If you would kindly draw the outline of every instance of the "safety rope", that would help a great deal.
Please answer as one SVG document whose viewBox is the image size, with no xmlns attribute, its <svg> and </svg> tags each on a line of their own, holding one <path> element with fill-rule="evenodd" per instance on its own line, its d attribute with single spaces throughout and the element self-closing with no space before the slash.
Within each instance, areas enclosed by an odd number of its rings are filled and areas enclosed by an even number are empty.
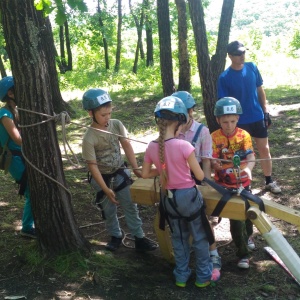
<svg viewBox="0 0 300 300">
<path fill-rule="evenodd" d="M 145 144 L 149 143 L 127 137 L 117 134 L 108 131 L 79 124 L 75 122 L 71 122 L 71 119 L 67 112 L 64 111 L 59 114 L 55 114 L 54 116 L 22 108 L 18 108 L 18 110 L 35 114 L 42 116 L 47 118 L 47 120 L 28 125 L 21 125 L 18 127 L 23 128 L 37 126 L 54 120 L 57 123 L 61 124 L 62 128 L 62 138 L 64 150 L 69 161 L 74 167 L 85 168 L 81 166 L 77 157 L 74 153 L 67 140 L 66 136 L 66 124 L 72 124 L 82 128 L 87 128 L 85 129 L 91 128 L 98 131 L 108 134 L 128 139 L 129 140 Z M 22 151 L 24 158 L 29 165 L 37 171 L 66 190 L 70 194 L 71 194 L 69 190 L 56 180 L 52 178 L 40 170 L 31 163 Z M 287 156 L 289 157 L 272 158 L 251 160 L 247 162 L 254 162 L 268 160 L 275 160 L 290 159 L 299 158 L 300 156 Z M 75 164 L 68 155 L 67 146 L 75 159 L 76 163 Z M 211 157 L 205 156 L 201 156 L 201 158 L 206 158 L 212 160 L 217 159 Z M 232 162 L 232 160 L 218 159 L 219 161 L 224 162 Z M 135 168 L 136 170 L 140 170 L 140 168 Z M 99 165 L 101 164 L 95 163 L 93 163 Z"/>
</svg>

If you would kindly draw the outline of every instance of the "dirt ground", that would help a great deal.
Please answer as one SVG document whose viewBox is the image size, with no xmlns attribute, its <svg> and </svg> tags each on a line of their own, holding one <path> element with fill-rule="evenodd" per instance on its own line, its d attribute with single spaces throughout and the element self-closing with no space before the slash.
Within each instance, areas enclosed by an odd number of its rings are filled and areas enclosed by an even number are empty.
<svg viewBox="0 0 300 300">
<path fill-rule="evenodd" d="M 134 251 L 123 216 L 121 208 L 119 211 L 120 223 L 126 237 L 124 244 L 119 250 L 112 254 L 106 252 L 104 246 L 109 239 L 99 212 L 92 204 L 94 198 L 94 194 L 85 179 L 85 170 L 68 170 L 68 182 L 72 195 L 75 218 L 84 235 L 91 243 L 95 252 L 126 261 L 126 265 L 115 269 L 112 275 L 101 274 L 101 265 L 96 273 L 96 268 L 73 279 L 50 268 L 36 269 L 26 261 L 22 252 L 25 246 L 37 242 L 19 236 L 23 202 L 16 195 L 14 185 L 9 177 L 1 174 L 0 187 L 0 218 L 1 222 L 0 233 L 1 240 L 0 269 L 0 299 L 36 299 L 40 300 L 57 299 L 63 300 L 100 299 L 110 300 L 143 299 L 217 299 L 222 300 L 249 299 L 268 299 L 293 300 L 300 299 L 300 286 L 263 250 L 267 243 L 256 229 L 254 235 L 256 247 L 252 254 L 249 270 L 239 270 L 236 265 L 235 247 L 231 240 L 228 220 L 223 218 L 218 225 L 214 221 L 216 238 L 219 252 L 222 258 L 221 279 L 216 285 L 201 289 L 194 286 L 195 276 L 194 271 L 185 289 L 175 287 L 172 272 L 173 266 L 163 258 L 159 249 L 152 252 L 141 254 Z M 297 170 L 300 159 L 285 161 L 274 161 L 274 175 L 284 192 L 276 196 L 263 190 L 263 177 L 258 163 L 255 171 L 253 185 L 253 193 L 294 209 L 299 209 L 299 176 Z M 287 113 L 288 110 L 277 108 L 277 116 L 274 111 L 273 140 L 273 157 L 279 157 L 282 153 L 282 148 L 287 146 L 286 155 L 300 155 L 297 132 L 300 126 L 298 122 L 299 117 Z M 273 223 L 282 233 L 298 254 L 300 253 L 299 233 L 296 227 L 278 219 L 270 217 Z M 143 221 L 143 229 L 147 237 L 156 240 L 153 223 L 157 208 L 153 206 L 139 206 L 140 214 Z M 279 133 L 286 125 L 294 131 L 279 137 Z M 290 106 L 288 111 L 299 111 L 299 106 Z M 192 251 L 190 267 L 194 269 L 194 255 Z M 289 146 L 292 140 L 294 145 Z"/>
</svg>

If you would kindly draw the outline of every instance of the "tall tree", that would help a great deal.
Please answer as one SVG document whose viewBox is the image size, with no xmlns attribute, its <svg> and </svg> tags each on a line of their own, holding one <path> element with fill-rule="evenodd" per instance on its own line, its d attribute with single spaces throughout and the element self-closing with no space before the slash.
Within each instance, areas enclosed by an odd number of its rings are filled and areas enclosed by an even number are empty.
<svg viewBox="0 0 300 300">
<path fill-rule="evenodd" d="M 179 57 L 178 55 L 179 63 L 179 77 L 178 90 L 190 91 L 191 87 L 191 68 L 189 58 L 187 42 L 188 37 L 187 30 L 187 23 L 186 0 L 175 0 L 176 5 L 178 14 L 178 49 Z"/>
<path fill-rule="evenodd" d="M 169 0 L 157 0 L 157 11 L 158 23 L 159 37 L 160 55 L 161 75 L 163 90 L 163 94 L 166 96 L 170 95 L 174 92 L 175 86 L 173 76 L 172 52 L 171 45 L 170 23 L 169 16 Z"/>
<path fill-rule="evenodd" d="M 23 144 L 22 149 L 30 164 L 26 162 L 29 181 L 33 212 L 39 245 L 44 254 L 51 255 L 67 251 L 78 250 L 90 252 L 90 245 L 80 232 L 74 218 L 70 194 L 64 187 L 66 186 L 60 150 L 57 140 L 57 135 L 54 120 L 35 126 L 26 127 L 22 129 Z M 32 111 L 49 115 L 54 115 L 52 102 L 56 94 L 53 90 L 53 86 L 58 86 L 57 75 L 53 53 L 53 42 L 49 37 L 52 33 L 49 26 L 49 19 L 43 17 L 43 12 L 35 9 L 33 0 L 23 0 L 21 5 L 19 0 L 1 0 L 0 5 L 4 34 L 7 45 L 7 50 L 10 60 L 15 83 L 18 106 Z M 21 124 L 32 124 L 41 123 L 43 117 L 32 113 L 20 111 Z M 51 180 L 45 176 L 55 179 L 55 181 Z M 51 48 L 51 53 L 47 50 Z"/>
<path fill-rule="evenodd" d="M 137 69 L 139 53 L 141 54 L 141 59 L 144 59 L 144 53 L 142 41 L 142 31 L 144 23 L 144 5 L 141 6 L 140 15 L 140 21 L 138 18 L 132 7 L 131 0 L 129 0 L 129 4 L 131 15 L 132 15 L 136 26 L 137 32 L 137 37 L 138 37 L 135 54 L 135 58 L 133 68 L 133 73 L 137 74 Z"/>
<path fill-rule="evenodd" d="M 100 5 L 100 0 L 98 0 L 98 4 L 97 8 L 100 28 L 102 36 L 103 45 L 105 58 L 105 65 L 107 70 L 110 69 L 109 59 L 108 50 L 108 45 L 106 36 L 105 32 L 105 28 L 102 17 L 102 11 Z"/>
<path fill-rule="evenodd" d="M 188 0 L 195 41 L 197 56 L 197 62 L 203 98 L 204 112 L 208 126 L 211 132 L 219 128 L 213 113 L 215 103 L 217 99 L 217 80 L 220 73 L 224 70 L 226 54 L 226 47 L 228 43 L 231 23 L 234 5 L 235 0 L 224 0 L 223 3 L 221 17 L 219 25 L 219 29 L 217 47 L 215 55 L 210 60 L 204 15 L 203 5 L 201 0 Z"/>
<path fill-rule="evenodd" d="M 118 18 L 117 35 L 117 45 L 116 54 L 115 71 L 118 72 L 120 67 L 121 48 L 122 44 L 122 34 L 121 36 L 122 28 L 122 0 L 118 0 Z"/>
<path fill-rule="evenodd" d="M 146 41 L 147 48 L 146 61 L 146 65 L 147 67 L 152 66 L 154 62 L 153 53 L 153 31 L 152 27 L 151 10 L 149 0 L 144 0 L 145 14 L 145 21 Z"/>
</svg>

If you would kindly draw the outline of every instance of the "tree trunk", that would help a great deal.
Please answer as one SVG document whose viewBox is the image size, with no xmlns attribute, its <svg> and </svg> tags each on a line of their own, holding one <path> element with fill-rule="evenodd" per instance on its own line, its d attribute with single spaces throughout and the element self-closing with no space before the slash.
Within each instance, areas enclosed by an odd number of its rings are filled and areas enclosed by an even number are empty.
<svg viewBox="0 0 300 300">
<path fill-rule="evenodd" d="M 68 22 L 67 20 L 64 24 L 65 34 L 66 46 L 68 58 L 67 71 L 71 71 L 72 69 L 72 54 L 70 42 L 70 38 L 69 31 Z"/>
<path fill-rule="evenodd" d="M 122 32 L 122 0 L 118 0 L 118 19 L 117 36 L 117 42 L 116 57 L 115 68 L 115 72 L 118 72 L 120 67 L 121 47 L 122 43 L 121 30 Z"/>
<path fill-rule="evenodd" d="M 64 27 L 65 26 L 61 25 L 59 27 L 59 31 L 60 49 L 60 64 L 61 68 L 60 70 L 61 74 L 65 74 L 67 67 L 65 55 L 65 50 L 64 43 L 65 45 L 64 31 Z"/>
<path fill-rule="evenodd" d="M 104 52 L 105 56 L 105 64 L 106 70 L 110 69 L 109 63 L 108 48 L 107 40 L 105 36 L 105 30 L 103 21 L 101 15 L 100 1 L 98 0 L 98 4 L 99 22 L 100 28 L 102 36 Z"/>
<path fill-rule="evenodd" d="M 25 156 L 30 162 L 26 164 L 29 180 L 32 207 L 38 239 L 38 243 L 43 253 L 50 256 L 68 251 L 80 250 L 84 252 L 90 252 L 90 245 L 80 232 L 74 218 L 70 194 L 66 189 L 61 187 L 66 185 L 60 151 L 58 143 L 55 122 L 51 121 L 32 127 L 26 127 L 22 129 L 23 144 L 22 146 Z M 23 0 L 21 6 L 19 0 L 1 0 L 0 4 L 4 34 L 11 63 L 16 89 L 16 96 L 18 100 L 19 107 L 53 116 L 53 100 L 56 94 L 52 87 L 58 87 L 58 82 L 54 59 L 53 55 L 53 40 L 49 39 L 49 20 L 43 17 L 43 11 L 36 11 L 32 0 Z M 31 125 L 43 121 L 43 117 L 36 114 L 20 111 L 21 124 Z M 56 182 L 47 178 L 46 175 L 53 178 Z M 39 173 L 35 168 L 41 171 Z"/>
<path fill-rule="evenodd" d="M 230 31 L 233 12 L 235 0 L 227 0 L 223 2 L 223 3 L 218 33 L 218 39 L 217 43 L 216 52 L 211 59 L 211 67 L 213 75 L 213 79 L 217 84 L 218 77 L 224 70 L 226 62 L 227 50 L 227 46 L 229 41 L 229 37 Z"/>
<path fill-rule="evenodd" d="M 170 95 L 175 91 L 175 86 L 173 76 L 172 54 L 171 43 L 170 23 L 169 16 L 169 0 L 157 0 L 157 8 L 158 26 L 159 36 L 160 54 L 161 74 L 164 97 Z"/>
<path fill-rule="evenodd" d="M 140 21 L 139 21 L 137 16 L 136 15 L 133 11 L 131 3 L 131 1 L 129 0 L 129 4 L 131 15 L 132 15 L 136 26 L 138 39 L 137 42 L 135 54 L 135 58 L 133 68 L 133 73 L 137 74 L 137 69 L 139 53 L 141 54 L 141 59 L 144 59 L 144 53 L 142 41 L 142 31 L 144 20 L 144 8 L 142 4 L 142 7 Z"/>
<path fill-rule="evenodd" d="M 187 33 L 186 4 L 185 0 L 175 0 L 176 5 L 178 14 L 178 40 L 179 62 L 179 79 L 178 90 L 190 91 L 191 87 L 191 69 L 190 65 L 188 52 L 187 41 L 188 36 Z"/>
<path fill-rule="evenodd" d="M 228 39 L 230 28 L 229 18 L 231 18 L 234 4 L 234 0 L 224 0 L 224 4 L 222 8 L 222 14 L 223 18 L 221 18 L 219 29 L 219 35 L 220 41 L 218 41 L 218 46 L 213 64 L 210 62 L 206 29 L 204 18 L 204 12 L 201 0 L 188 0 L 189 4 L 191 19 L 194 33 L 197 56 L 197 63 L 202 91 L 204 111 L 208 126 L 211 132 L 212 132 L 219 128 L 213 113 L 215 103 L 217 99 L 217 77 L 224 68 L 226 53 L 226 46 L 228 43 Z M 219 62 L 221 63 L 221 67 L 215 66 Z M 223 57 L 224 58 L 224 62 L 219 60 Z M 211 70 L 214 66 L 214 71 Z"/>
<path fill-rule="evenodd" d="M 152 23 L 150 15 L 150 9 L 149 0 L 144 0 L 145 14 L 146 42 L 147 49 L 146 60 L 146 67 L 153 66 L 154 62 L 153 55 L 153 40 Z"/>
<path fill-rule="evenodd" d="M 0 68 L 1 76 L 2 78 L 7 76 L 7 75 L 4 65 L 2 58 L 2 55 L 0 55 Z"/>
</svg>

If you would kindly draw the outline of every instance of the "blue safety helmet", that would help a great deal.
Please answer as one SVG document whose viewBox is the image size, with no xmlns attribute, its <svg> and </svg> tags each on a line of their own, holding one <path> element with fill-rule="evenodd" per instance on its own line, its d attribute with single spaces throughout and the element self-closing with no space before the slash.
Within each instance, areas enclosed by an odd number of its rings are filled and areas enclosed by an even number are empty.
<svg viewBox="0 0 300 300">
<path fill-rule="evenodd" d="M 8 90 L 10 90 L 13 86 L 14 88 L 14 80 L 12 76 L 8 76 L 3 78 L 0 80 L 0 100 L 3 102 L 7 101 L 4 99 L 7 94 Z"/>
<path fill-rule="evenodd" d="M 86 110 L 93 110 L 105 104 L 105 103 L 112 102 L 112 98 L 111 100 L 109 93 L 104 90 L 96 88 L 92 88 L 94 89 L 90 89 L 84 93 L 82 101 L 83 108 Z"/>
<path fill-rule="evenodd" d="M 183 123 L 186 123 L 188 118 L 188 114 L 187 109 L 181 99 L 178 98 L 173 96 L 169 96 L 164 98 L 158 102 L 154 111 L 156 119 L 157 118 L 161 118 L 171 120 L 175 120 L 179 121 Z"/>
<path fill-rule="evenodd" d="M 236 99 L 232 97 L 225 97 L 218 100 L 215 105 L 214 111 L 214 115 L 217 117 L 224 115 L 228 115 L 235 114 L 239 115 L 243 113 L 242 108 L 239 101 Z"/>
<path fill-rule="evenodd" d="M 180 98 L 185 105 L 187 109 L 193 108 L 196 104 L 195 100 L 194 99 L 190 93 L 186 91 L 178 91 L 174 93 L 171 95 Z"/>
</svg>

